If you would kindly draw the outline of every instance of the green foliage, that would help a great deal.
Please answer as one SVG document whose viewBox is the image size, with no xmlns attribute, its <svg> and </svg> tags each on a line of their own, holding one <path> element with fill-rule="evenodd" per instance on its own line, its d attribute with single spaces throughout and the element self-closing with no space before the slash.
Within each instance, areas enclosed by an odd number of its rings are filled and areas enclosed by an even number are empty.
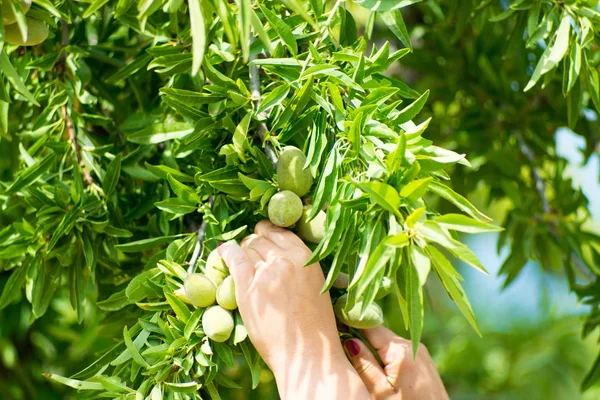
<svg viewBox="0 0 600 400">
<path fill-rule="evenodd" d="M 268 200 L 279 190 L 273 160 L 285 145 L 301 148 L 315 183 L 304 199 L 313 205 L 309 220 L 326 207 L 326 230 L 308 262 L 320 261 L 326 275 L 325 291 L 348 274 L 347 310 L 359 305 L 363 313 L 373 304 L 385 277 L 391 281 L 394 297 L 415 348 L 422 335 L 425 305 L 423 288 L 432 270 L 472 327 L 479 331 L 459 276 L 448 255 L 485 273 L 485 269 L 456 233 L 477 233 L 499 230 L 464 196 L 483 187 L 491 200 L 510 203 L 497 248 L 510 244 L 511 252 L 501 270 L 510 285 L 529 259 L 537 259 L 546 270 L 565 269 L 571 287 L 592 310 L 583 330 L 588 335 L 599 325 L 599 237 L 584 228 L 588 200 L 562 175 L 566 163 L 557 157 L 551 137 L 557 128 L 568 124 L 587 139 L 587 156 L 596 150 L 597 127 L 582 111 L 600 107 L 596 44 L 600 14 L 591 2 L 514 1 L 508 8 L 491 1 L 475 2 L 358 1 L 352 6 L 342 1 L 150 0 L 137 3 L 125 0 L 53 3 L 39 0 L 28 13 L 50 26 L 50 39 L 27 51 L 0 41 L 0 152 L 7 157 L 0 162 L 0 268 L 7 278 L 0 300 L 0 306 L 31 308 L 26 324 L 43 323 L 51 304 L 67 297 L 79 324 L 95 325 L 99 312 L 106 336 L 119 342 L 71 378 L 49 375 L 62 384 L 97 395 L 161 398 L 219 398 L 219 391 L 238 386 L 227 373 L 241 358 L 246 361 L 254 388 L 261 379 L 262 362 L 249 342 L 237 310 L 232 338 L 222 344 L 207 339 L 202 326 L 202 309 L 191 308 L 176 295 L 189 271 L 203 269 L 208 254 L 220 242 L 242 237 L 267 215 Z M 424 74 L 410 85 L 390 75 L 400 59 L 403 66 Z M 597 363 L 583 383 L 584 390 L 599 379 Z M 396 51 L 394 42 L 369 42 L 383 34 L 407 46 Z M 420 44 L 413 25 L 425 32 Z M 528 91 L 512 90 L 513 82 Z M 335 288 L 333 298 L 347 291 Z"/>
</svg>

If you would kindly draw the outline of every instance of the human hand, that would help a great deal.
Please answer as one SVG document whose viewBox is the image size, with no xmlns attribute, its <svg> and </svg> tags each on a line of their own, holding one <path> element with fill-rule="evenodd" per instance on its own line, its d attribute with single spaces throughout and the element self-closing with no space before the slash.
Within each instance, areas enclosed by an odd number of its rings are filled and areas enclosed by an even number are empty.
<svg viewBox="0 0 600 400">
<path fill-rule="evenodd" d="M 374 400 L 387 399 L 416 400 L 438 400 L 449 399 L 448 395 L 432 360 L 426 348 L 421 344 L 418 349 L 416 360 L 413 361 L 411 342 L 398 336 L 385 327 L 376 327 L 378 328 L 360 330 L 375 349 L 386 367 L 382 369 L 375 357 L 364 343 L 357 339 L 345 340 L 344 345 L 351 361 Z"/>
<path fill-rule="evenodd" d="M 242 240 L 241 246 L 232 241 L 219 246 L 219 251 L 230 271 L 235 283 L 237 303 L 250 339 L 275 376 L 282 398 L 368 398 L 368 393 L 345 356 L 338 335 L 329 293 L 320 294 L 324 281 L 324 275 L 318 263 L 304 267 L 311 253 L 304 243 L 292 232 L 274 225 L 267 221 L 262 221 L 255 227 L 255 233 Z"/>
</svg>

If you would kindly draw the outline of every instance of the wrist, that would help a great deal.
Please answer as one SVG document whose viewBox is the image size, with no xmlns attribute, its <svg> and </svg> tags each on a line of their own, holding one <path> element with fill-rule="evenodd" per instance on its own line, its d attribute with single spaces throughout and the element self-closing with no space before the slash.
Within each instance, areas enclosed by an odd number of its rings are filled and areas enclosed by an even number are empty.
<svg viewBox="0 0 600 400">
<path fill-rule="evenodd" d="M 309 392 L 315 394 L 321 388 L 331 386 L 333 382 L 339 382 L 341 377 L 348 377 L 355 374 L 355 372 L 340 346 L 339 352 L 337 349 L 332 351 L 315 353 L 305 353 L 292 358 L 286 359 L 283 357 L 271 366 L 277 385 L 280 395 L 282 399 L 293 399 L 316 398 L 313 396 L 308 396 Z"/>
</svg>

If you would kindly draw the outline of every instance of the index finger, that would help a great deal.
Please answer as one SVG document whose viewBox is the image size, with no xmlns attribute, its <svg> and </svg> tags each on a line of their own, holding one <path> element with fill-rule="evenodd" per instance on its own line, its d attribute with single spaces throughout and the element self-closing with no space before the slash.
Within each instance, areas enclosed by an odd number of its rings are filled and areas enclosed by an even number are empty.
<svg viewBox="0 0 600 400">
<path fill-rule="evenodd" d="M 236 288 L 236 297 L 238 293 L 246 293 L 252 282 L 254 277 L 255 269 L 250 257 L 245 250 L 238 245 L 235 241 L 229 241 L 218 247 L 219 254 L 223 259 L 229 269 L 234 281 Z"/>
<path fill-rule="evenodd" d="M 256 225 L 255 229 L 255 233 L 260 236 L 266 237 L 279 247 L 283 249 L 289 249 L 293 247 L 306 247 L 306 246 L 299 237 L 289 230 L 279 227 L 273 224 L 268 220 L 263 220 Z"/>
</svg>

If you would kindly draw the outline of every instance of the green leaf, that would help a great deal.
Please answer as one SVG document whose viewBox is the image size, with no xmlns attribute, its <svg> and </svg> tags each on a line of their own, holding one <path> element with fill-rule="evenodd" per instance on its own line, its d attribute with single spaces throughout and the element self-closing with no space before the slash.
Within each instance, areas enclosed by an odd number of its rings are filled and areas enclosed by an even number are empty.
<svg viewBox="0 0 600 400">
<path fill-rule="evenodd" d="M 249 59 L 250 49 L 251 17 L 252 6 L 250 0 L 235 0 L 238 5 L 238 18 L 240 25 L 239 36 L 240 34 L 240 42 L 242 47 L 243 57 L 244 62 L 248 62 Z"/>
<path fill-rule="evenodd" d="M 456 303 L 460 310 L 474 330 L 481 336 L 481 334 L 477 325 L 473 311 L 466 295 L 457 278 L 457 273 L 452 266 L 448 259 L 438 250 L 432 246 L 428 246 L 426 251 L 444 287 L 454 302 Z"/>
<path fill-rule="evenodd" d="M 600 352 L 599 354 L 590 370 L 586 375 L 583 380 L 581 386 L 581 391 L 585 391 L 590 388 L 598 382 L 600 381 Z"/>
<path fill-rule="evenodd" d="M 388 11 L 397 9 L 405 7 L 423 1 L 421 0 L 355 0 L 354 3 L 368 9 L 375 11 Z"/>
<path fill-rule="evenodd" d="M 410 326 L 410 332 L 413 354 L 413 359 L 415 359 L 420 342 L 423 326 L 424 317 L 423 300 L 423 290 L 422 285 L 425 283 L 420 280 L 418 271 L 426 271 L 429 267 L 429 259 L 422 256 L 422 250 L 416 246 L 410 246 L 411 264 L 408 266 L 406 286 L 407 284 L 406 292 L 408 296 L 407 300 L 409 312 Z"/>
<path fill-rule="evenodd" d="M 146 361 L 140 354 L 138 350 L 132 340 L 129 332 L 126 325 L 123 329 L 123 336 L 125 344 L 131 355 L 131 356 L 135 362 L 144 368 L 149 369 L 150 365 Z"/>
<path fill-rule="evenodd" d="M 531 89 L 537 82 L 541 76 L 554 69 L 564 57 L 568 49 L 570 32 L 570 17 L 566 11 L 565 11 L 559 27 L 556 32 L 553 45 L 546 48 L 538 63 L 530 80 L 524 89 L 525 92 Z"/>
<path fill-rule="evenodd" d="M 290 90 L 290 85 L 284 84 L 275 88 L 273 91 L 269 92 L 261 104 L 257 112 L 259 114 L 265 111 L 270 108 L 274 107 L 282 103 L 282 102 L 287 96 Z"/>
<path fill-rule="evenodd" d="M 265 46 L 267 51 L 270 53 L 274 50 L 269 36 L 265 31 L 263 26 L 260 20 L 253 9 L 250 6 L 250 19 L 252 27 L 261 41 Z"/>
<path fill-rule="evenodd" d="M 25 85 L 23 81 L 17 72 L 13 67 L 4 50 L 0 54 L 0 70 L 7 78 L 17 91 L 36 106 L 39 106 L 39 104 Z"/>
<path fill-rule="evenodd" d="M 137 241 L 127 243 L 123 244 L 115 245 L 115 248 L 125 253 L 139 252 L 151 249 L 156 249 L 156 246 L 165 243 L 172 241 L 174 239 L 186 236 L 186 234 L 179 234 L 177 235 L 156 237 L 152 238 L 144 239 Z"/>
<path fill-rule="evenodd" d="M 391 186 L 380 182 L 353 182 L 353 184 L 361 190 L 369 195 L 372 200 L 386 210 L 392 213 L 402 219 L 399 209 L 401 202 L 400 196 L 399 196 L 397 191 Z"/>
<path fill-rule="evenodd" d="M 414 199 L 421 198 L 425 194 L 428 189 L 433 178 L 429 177 L 427 178 L 417 179 L 410 182 L 406 185 L 400 190 L 400 196 L 404 198 L 409 198 Z"/>
<path fill-rule="evenodd" d="M 400 170 L 404 162 L 405 158 L 406 149 L 407 141 L 404 132 L 401 132 L 398 137 L 395 150 L 389 153 L 386 159 L 386 162 L 389 174 L 391 175 L 395 173 Z"/>
<path fill-rule="evenodd" d="M 104 191 L 108 199 L 116 187 L 120 176 L 122 155 L 120 152 L 110 163 L 107 168 L 106 173 L 102 182 Z"/>
<path fill-rule="evenodd" d="M 353 246 L 356 235 L 356 219 L 352 218 L 349 225 L 344 231 L 343 239 L 341 245 L 337 249 L 334 258 L 322 289 L 320 294 L 322 294 L 330 290 L 333 284 L 341 271 L 343 264 L 350 252 L 352 246 Z"/>
<path fill-rule="evenodd" d="M 133 143 L 142 144 L 156 144 L 175 139 L 180 139 L 185 137 L 194 131 L 193 127 L 187 123 L 181 122 L 172 122 L 168 123 L 160 123 L 148 126 L 148 127 L 128 135 L 127 140 Z"/>
<path fill-rule="evenodd" d="M 126 79 L 135 74 L 139 71 L 146 67 L 152 58 L 152 56 L 147 54 L 139 56 L 112 75 L 107 78 L 105 82 L 109 84 L 116 84 Z"/>
<path fill-rule="evenodd" d="M 386 25 L 403 44 L 412 51 L 413 50 L 412 45 L 410 41 L 410 36 L 408 32 L 401 13 L 399 10 L 383 12 L 380 15 Z"/>
<path fill-rule="evenodd" d="M 182 301 L 178 298 L 174 296 L 169 293 L 165 293 L 166 299 L 171 306 L 177 317 L 180 320 L 184 323 L 188 323 L 192 314 L 189 310 L 188 306 Z"/>
<path fill-rule="evenodd" d="M 408 106 L 399 112 L 394 118 L 394 124 L 402 124 L 411 120 L 419 113 L 425 104 L 428 98 L 429 94 L 429 89 L 421 95 L 421 96 Z"/>
<path fill-rule="evenodd" d="M 194 182 L 194 178 L 180 171 L 170 167 L 163 165 L 153 165 L 146 163 L 145 165 L 148 170 L 153 174 L 159 178 L 166 179 L 169 174 L 179 181 L 189 183 Z"/>
<path fill-rule="evenodd" d="M 3 309 L 20 293 L 26 278 L 31 263 L 27 260 L 24 264 L 15 268 L 8 279 L 5 285 L 0 298 L 0 310 Z"/>
<path fill-rule="evenodd" d="M 486 274 L 487 272 L 474 253 L 465 245 L 455 240 L 439 226 L 437 222 L 431 221 L 426 221 L 416 225 L 417 232 L 423 236 L 428 242 L 440 245 L 444 247 L 456 257 Z"/>
<path fill-rule="evenodd" d="M 461 210 L 468 214 L 472 217 L 478 220 L 483 221 L 491 221 L 491 218 L 488 217 L 475 208 L 469 201 L 445 185 L 440 182 L 436 181 L 432 181 L 429 185 L 429 190 L 439 196 L 445 199 L 453 204 Z"/>
<path fill-rule="evenodd" d="M 200 0 L 189 0 L 188 5 L 190 16 L 190 21 L 192 37 L 192 50 L 193 54 L 192 71 L 192 75 L 196 75 L 199 70 L 203 60 L 204 54 L 204 50 L 206 46 L 206 38 L 204 18 L 202 12 L 200 4 Z"/>
<path fill-rule="evenodd" d="M 43 376 L 50 379 L 54 380 L 60 383 L 78 390 L 97 390 L 101 391 L 105 390 L 101 383 L 95 382 L 90 382 L 82 381 L 64 377 L 59 375 L 55 374 L 44 373 Z"/>
<path fill-rule="evenodd" d="M 176 179 L 170 174 L 167 174 L 167 179 L 172 190 L 176 195 L 184 201 L 188 203 L 194 204 L 201 203 L 201 200 L 195 190 L 188 186 L 183 184 Z"/>
<path fill-rule="evenodd" d="M 83 14 L 83 19 L 88 18 L 92 15 L 108 2 L 110 0 L 94 0 L 88 7 L 84 13 Z"/>
<path fill-rule="evenodd" d="M 294 56 L 296 56 L 298 52 L 298 48 L 296 40 L 292 32 L 285 22 L 284 22 L 271 11 L 265 7 L 260 4 L 258 4 L 261 10 L 269 22 L 271 26 L 276 32 L 281 39 L 292 54 Z"/>
<path fill-rule="evenodd" d="M 373 285 L 373 281 L 378 277 L 380 273 L 385 267 L 387 263 L 395 254 L 395 248 L 388 245 L 384 239 L 377 246 L 373 252 L 369 256 L 368 262 L 358 278 L 357 277 L 358 273 L 353 279 L 353 283 L 357 281 L 355 296 L 360 299 L 368 288 Z M 353 286 L 351 285 L 349 289 Z"/>
<path fill-rule="evenodd" d="M 166 382 L 165 380 L 164 384 L 173 392 L 180 393 L 196 393 L 201 388 L 201 384 L 194 381 L 177 383 L 178 382 Z"/>
<path fill-rule="evenodd" d="M 51 153 L 42 160 L 28 168 L 24 170 L 10 186 L 6 190 L 6 194 L 16 193 L 24 187 L 28 185 L 33 182 L 44 173 L 55 163 L 56 157 L 56 153 Z"/>
<path fill-rule="evenodd" d="M 46 252 L 50 252 L 51 250 L 56 244 L 61 237 L 70 231 L 73 227 L 80 213 L 80 209 L 81 205 L 77 204 L 70 209 L 65 215 L 58 226 L 53 232 L 51 241 L 48 244 Z"/>
<path fill-rule="evenodd" d="M 469 233 L 474 233 L 495 232 L 503 230 L 503 228 L 471 218 L 461 214 L 447 214 L 436 217 L 434 221 L 444 228 Z"/>
</svg>

